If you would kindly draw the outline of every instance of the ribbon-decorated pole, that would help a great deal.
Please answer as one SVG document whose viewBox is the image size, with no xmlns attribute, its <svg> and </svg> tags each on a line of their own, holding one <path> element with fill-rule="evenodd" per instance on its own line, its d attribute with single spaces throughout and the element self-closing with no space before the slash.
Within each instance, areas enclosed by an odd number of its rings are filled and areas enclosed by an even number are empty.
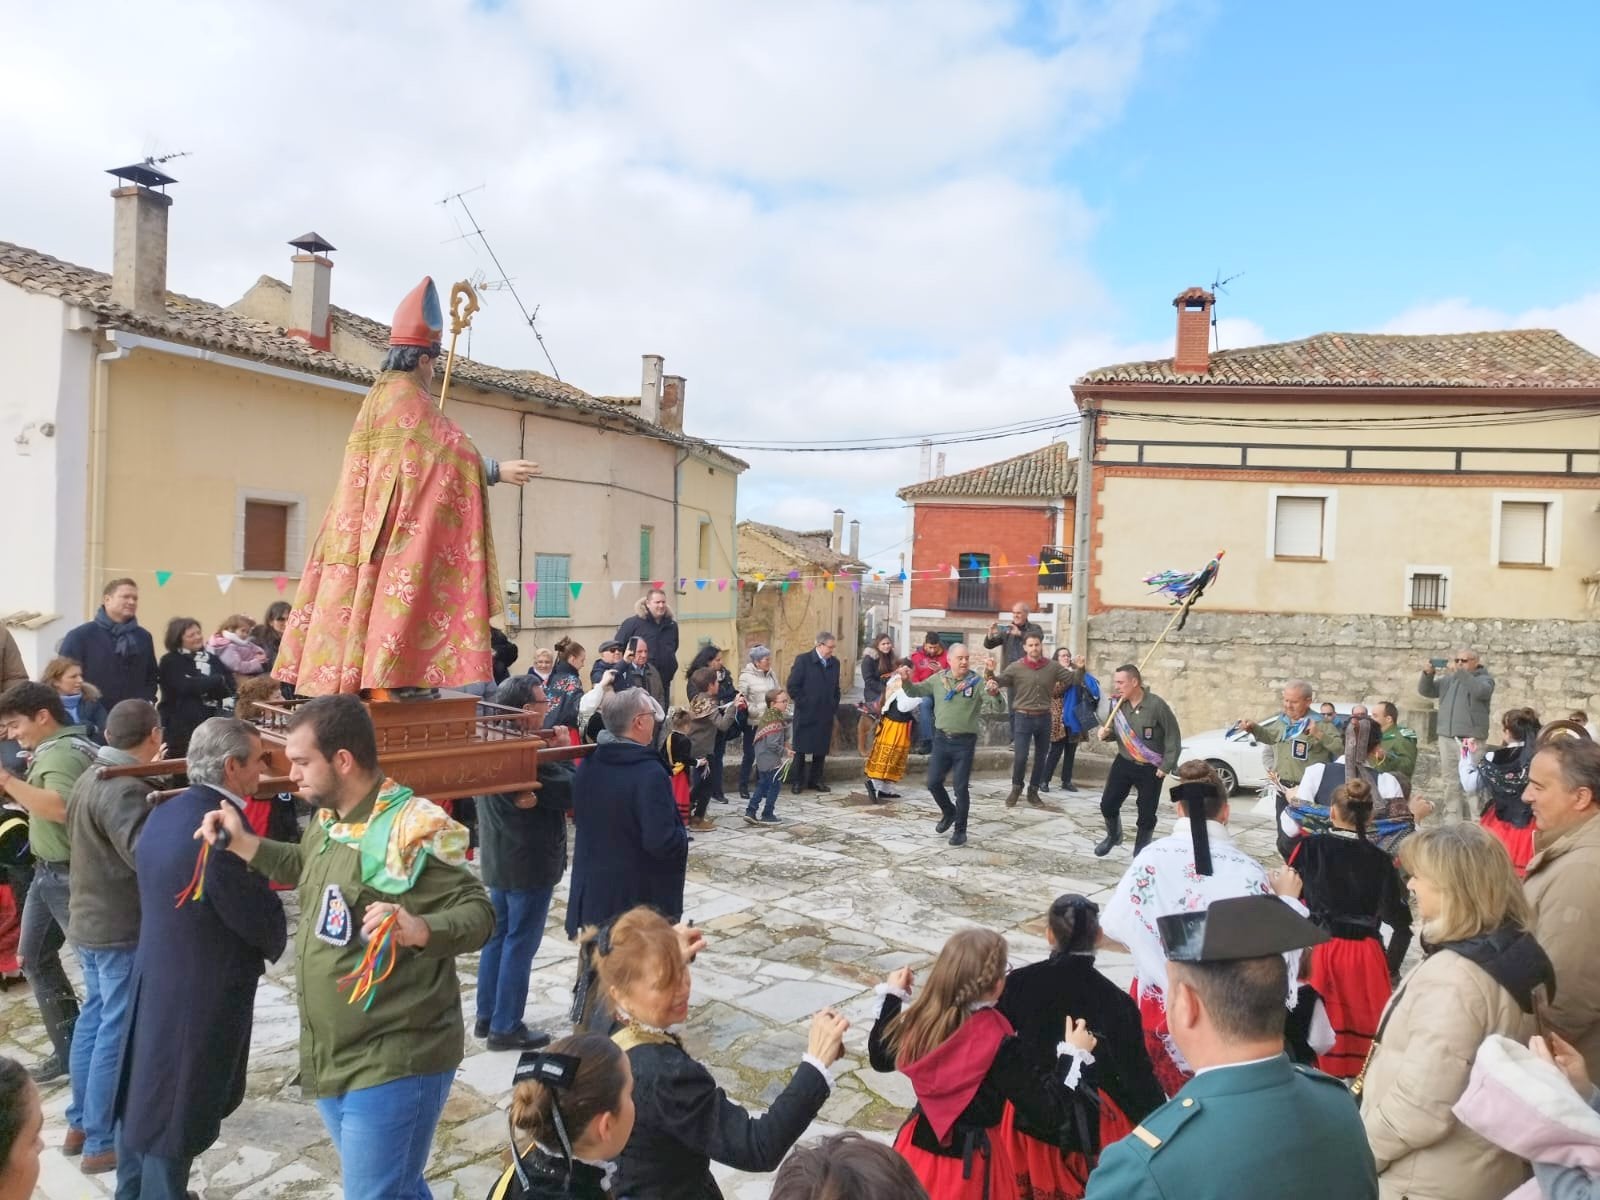
<svg viewBox="0 0 1600 1200">
<path fill-rule="evenodd" d="M 479 300 L 476 291 L 469 282 L 463 280 L 452 285 L 450 296 L 451 337 L 438 401 L 439 409 L 443 409 L 452 374 L 456 351 L 457 340 L 461 332 L 469 327 L 473 316 L 480 309 Z"/>
</svg>

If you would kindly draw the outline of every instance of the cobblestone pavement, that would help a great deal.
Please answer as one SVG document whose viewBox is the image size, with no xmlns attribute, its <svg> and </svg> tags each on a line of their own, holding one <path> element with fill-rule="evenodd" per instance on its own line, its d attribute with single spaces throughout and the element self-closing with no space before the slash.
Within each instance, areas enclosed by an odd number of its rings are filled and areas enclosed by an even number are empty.
<svg viewBox="0 0 1600 1200">
<path fill-rule="evenodd" d="M 1055 895 L 1074 890 L 1104 901 L 1129 860 L 1130 844 L 1097 861 L 1090 849 L 1101 833 L 1097 790 L 1051 794 L 1049 810 L 1003 808 L 1009 777 L 975 778 L 970 843 L 959 850 L 931 831 L 938 812 L 924 789 L 906 786 L 906 799 L 875 807 L 837 782 L 831 795 L 781 796 L 782 826 L 753 828 L 743 821 L 738 799 L 712 808 L 719 830 L 698 836 L 691 850 L 685 914 L 706 932 L 709 944 L 696 965 L 687 1044 L 735 1099 L 754 1108 L 770 1103 L 800 1061 L 809 1014 L 827 1004 L 839 1006 L 852 1023 L 831 1096 L 810 1136 L 845 1127 L 890 1138 L 912 1100 L 902 1076 L 876 1074 L 865 1062 L 865 1041 L 875 1007 L 874 986 L 896 966 L 925 967 L 950 933 L 973 923 L 1005 932 L 1018 965 L 1044 956 L 1042 915 Z M 317 1116 L 295 1088 L 298 1026 L 291 955 L 271 969 L 258 994 L 247 1100 L 222 1126 L 221 1140 L 196 1164 L 192 1185 L 210 1200 L 339 1197 L 337 1162 Z M 488 1053 L 472 1039 L 436 1138 L 428 1175 L 438 1200 L 478 1200 L 500 1172 L 514 1053 Z M 566 884 L 562 884 L 533 971 L 528 1023 L 563 1033 L 576 956 L 561 931 Z M 58 1082 L 45 1090 L 47 1148 L 39 1194 L 54 1200 L 111 1195 L 113 1176 L 84 1177 L 60 1152 L 67 1088 Z M 0 1003 L 0 1053 L 31 1063 L 48 1051 L 44 1032 L 25 990 L 11 990 Z M 1273 858 L 1271 823 L 1249 795 L 1234 798 L 1234 836 L 1264 862 Z M 766 1200 L 770 1179 L 718 1169 L 726 1195 L 739 1200 Z M 459 962 L 468 1025 L 473 1017 L 475 956 Z M 1104 955 L 1101 968 L 1124 984 L 1132 973 L 1125 955 Z M 1159 832 L 1171 827 L 1168 807 Z"/>
</svg>

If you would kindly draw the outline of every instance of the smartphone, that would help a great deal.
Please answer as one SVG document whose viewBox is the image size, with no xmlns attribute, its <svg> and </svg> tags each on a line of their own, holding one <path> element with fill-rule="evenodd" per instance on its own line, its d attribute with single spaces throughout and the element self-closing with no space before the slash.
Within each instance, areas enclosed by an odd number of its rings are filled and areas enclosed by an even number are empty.
<svg viewBox="0 0 1600 1200">
<path fill-rule="evenodd" d="M 1430 660 L 1432 666 L 1437 670 L 1446 668 L 1449 664 L 1449 659 L 1441 657 L 1435 657 Z"/>
</svg>

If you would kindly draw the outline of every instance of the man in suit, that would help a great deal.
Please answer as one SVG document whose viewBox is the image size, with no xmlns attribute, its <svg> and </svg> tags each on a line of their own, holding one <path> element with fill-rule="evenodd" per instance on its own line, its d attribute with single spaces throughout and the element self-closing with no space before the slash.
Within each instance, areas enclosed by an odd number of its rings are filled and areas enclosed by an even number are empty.
<svg viewBox="0 0 1600 1200">
<path fill-rule="evenodd" d="M 825 760 L 830 749 L 841 691 L 839 665 L 834 656 L 836 640 L 832 633 L 824 631 L 817 635 L 814 652 L 800 656 L 792 666 L 786 686 L 793 712 L 792 741 L 794 759 L 791 769 L 792 791 L 798 795 L 805 786 L 819 792 L 830 792 L 824 778 Z M 808 755 L 811 759 L 808 776 L 805 760 Z"/>
<path fill-rule="evenodd" d="M 187 759 L 190 788 L 158 805 L 145 822 L 134 852 L 140 900 L 139 936 L 117 1102 L 117 1195 L 125 1200 L 184 1200 L 192 1161 L 216 1141 L 222 1121 L 244 1098 L 255 992 L 266 962 L 278 959 L 287 945 L 284 909 L 264 878 L 231 853 L 205 852 L 194 836 L 205 815 L 223 804 L 240 810 L 259 784 L 265 758 L 258 732 L 244 721 L 218 717 L 203 722 L 191 738 Z"/>
<path fill-rule="evenodd" d="M 1289 1061 L 1283 1050 L 1289 975 L 1284 955 L 1328 939 L 1275 895 L 1217 899 L 1206 909 L 1158 918 L 1169 974 L 1167 1007 L 1171 1037 L 1196 1074 L 1169 1102 L 1154 1112 L 1128 1136 L 1106 1148 L 1089 1180 L 1085 1200 L 1153 1200 L 1182 1195 L 1188 1200 L 1226 1200 L 1245 1195 L 1293 1196 L 1296 1200 L 1378 1200 L 1376 1169 L 1354 1099 L 1340 1081 Z"/>
</svg>

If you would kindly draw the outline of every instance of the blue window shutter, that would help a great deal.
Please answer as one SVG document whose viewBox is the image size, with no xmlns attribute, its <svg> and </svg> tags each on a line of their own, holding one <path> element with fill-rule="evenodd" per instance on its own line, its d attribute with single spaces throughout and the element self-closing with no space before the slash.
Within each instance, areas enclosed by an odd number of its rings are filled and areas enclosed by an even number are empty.
<svg viewBox="0 0 1600 1200">
<path fill-rule="evenodd" d="M 535 555 L 535 579 L 539 585 L 535 603 L 534 618 L 567 618 L 570 614 L 569 564 L 570 555 Z"/>
</svg>

